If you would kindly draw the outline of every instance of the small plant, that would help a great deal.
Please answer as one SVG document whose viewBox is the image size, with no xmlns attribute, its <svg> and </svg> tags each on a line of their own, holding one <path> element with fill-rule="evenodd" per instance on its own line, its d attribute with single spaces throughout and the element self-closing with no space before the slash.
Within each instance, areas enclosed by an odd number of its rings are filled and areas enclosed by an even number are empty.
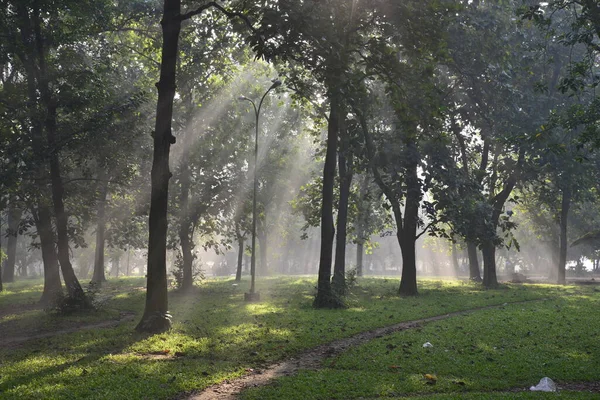
<svg viewBox="0 0 600 400">
<path fill-rule="evenodd" d="M 101 301 L 98 299 L 99 285 L 91 282 L 86 289 L 77 295 L 73 296 L 65 295 L 61 292 L 57 293 L 54 299 L 46 309 L 46 311 L 55 313 L 59 315 L 67 315 L 82 311 L 96 311 L 101 308 L 105 301 Z"/>
<path fill-rule="evenodd" d="M 184 277 L 184 266 L 182 254 L 178 252 L 176 256 L 174 264 L 174 268 L 172 272 L 174 279 L 173 286 L 177 289 L 181 289 L 185 286 Z M 202 268 L 204 263 L 193 261 L 192 266 L 192 286 L 197 283 L 199 283 L 206 278 L 205 277 L 203 269 Z"/>
<path fill-rule="evenodd" d="M 356 286 L 358 282 L 358 271 L 356 267 L 353 267 L 346 272 L 345 277 L 345 282 L 346 288 L 351 288 Z"/>
</svg>

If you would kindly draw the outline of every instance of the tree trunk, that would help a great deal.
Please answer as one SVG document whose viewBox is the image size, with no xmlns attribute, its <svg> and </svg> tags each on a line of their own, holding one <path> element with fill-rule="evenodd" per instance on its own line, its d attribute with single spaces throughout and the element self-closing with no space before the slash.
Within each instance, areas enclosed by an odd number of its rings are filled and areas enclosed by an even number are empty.
<svg viewBox="0 0 600 400">
<path fill-rule="evenodd" d="M 91 282 L 100 285 L 106 281 L 105 272 L 105 238 L 106 220 L 105 216 L 106 200 L 108 189 L 108 182 L 106 174 L 103 172 L 99 174 L 101 181 L 98 199 L 97 218 L 96 243 L 94 262 L 94 268 Z"/>
<path fill-rule="evenodd" d="M 120 263 L 121 255 L 120 250 L 119 252 L 114 255 L 113 254 L 112 262 L 112 266 L 111 271 L 114 275 L 114 276 L 118 278 L 119 277 L 120 269 Z"/>
<path fill-rule="evenodd" d="M 0 257 L 0 292 L 4 291 L 3 290 L 3 286 L 2 279 L 3 272 L 1 266 L 2 262 L 2 257 Z M 1 253 L 2 247 L 1 234 L 0 237 L 0 255 Z"/>
<path fill-rule="evenodd" d="M 416 248 L 415 248 L 417 237 L 418 214 L 421 196 L 421 188 L 416 164 L 412 164 L 407 167 L 406 176 L 406 182 L 407 190 L 406 194 L 404 224 L 401 230 L 399 228 L 399 241 L 403 258 L 403 266 L 399 294 L 403 296 L 414 296 L 418 294 L 417 285 L 416 258 Z M 411 150 L 416 152 L 416 148 Z M 413 146 L 409 144 L 409 148 Z"/>
<path fill-rule="evenodd" d="M 566 266 L 568 242 L 567 241 L 567 229 L 568 217 L 572 195 L 569 187 L 568 186 L 562 189 L 562 197 L 560 217 L 560 241 L 559 258 L 557 268 L 557 283 L 562 285 L 566 284 Z"/>
<path fill-rule="evenodd" d="M 496 261 L 495 256 L 496 248 L 492 241 L 485 241 L 482 247 L 483 259 L 484 270 L 483 283 L 484 287 L 489 289 L 498 287 L 498 284 L 496 272 Z"/>
<path fill-rule="evenodd" d="M 182 258 L 182 274 L 181 291 L 190 291 L 193 287 L 193 229 L 189 206 L 190 178 L 190 171 L 188 162 L 187 149 L 184 148 L 179 168 L 180 178 L 180 185 L 179 204 L 180 208 L 179 223 L 179 234 Z"/>
<path fill-rule="evenodd" d="M 60 276 L 60 270 L 56 250 L 55 236 L 52 226 L 51 214 L 49 208 L 45 206 L 39 206 L 37 212 L 33 212 L 38 235 L 40 240 L 44 274 L 44 286 L 42 295 L 40 301 L 41 304 L 48 305 L 55 301 L 62 293 L 62 286 Z"/>
<path fill-rule="evenodd" d="M 478 252 L 477 245 L 471 241 L 467 241 L 467 247 L 469 263 L 469 276 L 470 280 L 477 282 L 482 282 L 478 257 Z"/>
<path fill-rule="evenodd" d="M 326 155 L 323 172 L 322 202 L 321 215 L 321 243 L 318 275 L 317 294 L 313 303 L 314 308 L 338 308 L 342 306 L 341 302 L 333 295 L 331 284 L 331 274 L 333 245 L 335 230 L 333 218 L 333 197 L 336 168 L 337 142 L 339 126 L 338 127 L 340 110 L 338 94 L 330 95 L 330 111 L 328 127 Z"/>
<path fill-rule="evenodd" d="M 241 236 L 237 236 L 238 246 L 237 265 L 235 281 L 238 282 L 242 281 L 241 280 L 242 272 L 243 261 L 244 249 L 244 238 Z"/>
<path fill-rule="evenodd" d="M 356 245 L 356 273 L 358 277 L 362 277 L 363 275 L 363 264 L 364 246 L 364 242 L 362 241 L 358 241 Z"/>
<path fill-rule="evenodd" d="M 456 277 L 458 277 L 460 273 L 460 269 L 458 257 L 458 252 L 456 247 L 456 243 L 452 242 L 452 259 L 453 267 Z"/>
<path fill-rule="evenodd" d="M 338 206 L 335 256 L 334 271 L 332 281 L 333 288 L 337 293 L 341 295 L 345 294 L 346 289 L 345 276 L 345 268 L 347 233 L 347 228 L 348 206 L 353 174 L 353 163 L 352 154 L 349 153 L 347 143 L 339 154 L 340 196 Z M 341 128 L 340 134 L 346 135 L 345 129 Z M 341 122 L 345 116 L 340 116 Z M 344 142 L 348 138 L 342 138 Z M 342 127 L 345 124 L 341 123 Z"/>
<path fill-rule="evenodd" d="M 50 153 L 50 167 L 51 187 L 56 223 L 58 257 L 68 295 L 72 300 L 77 300 L 81 308 L 89 308 L 92 306 L 85 294 L 76 276 L 70 261 L 69 249 L 68 226 L 68 216 L 65 210 L 63 198 L 64 194 L 64 188 L 60 172 L 60 167 L 58 153 L 58 144 L 56 138 L 56 103 L 52 100 L 47 98 L 47 110 L 46 129 L 48 144 L 51 149 L 55 149 Z"/>
<path fill-rule="evenodd" d="M 261 233 L 257 234 L 259 242 L 259 248 L 260 268 L 258 268 L 257 275 L 259 270 L 263 276 L 267 276 L 271 274 L 268 267 L 268 235 L 265 230 Z"/>
<path fill-rule="evenodd" d="M 54 301 L 62 292 L 54 232 L 52 225 L 52 215 L 49 208 L 46 184 L 48 173 L 46 162 L 47 152 L 44 146 L 43 127 L 39 105 L 40 73 L 37 68 L 43 64 L 44 58 L 42 42 L 34 37 L 34 31 L 39 34 L 39 9 L 34 9 L 32 14 L 37 15 L 36 25 L 34 29 L 29 10 L 24 2 L 17 2 L 16 7 L 19 23 L 21 44 L 23 52 L 17 53 L 25 69 L 25 77 L 27 84 L 27 93 L 28 97 L 27 108 L 31 125 L 30 132 L 30 141 L 32 150 L 37 160 L 45 160 L 40 164 L 35 178 L 38 182 L 39 186 L 36 200 L 38 208 L 32 210 L 41 245 L 44 273 L 44 288 L 40 302 L 47 305 Z M 41 48 L 36 49 L 35 43 Z M 35 60 L 39 56 L 42 60 Z"/>
<path fill-rule="evenodd" d="M 16 252 L 18 237 L 18 232 L 22 211 L 10 206 L 8 213 L 8 229 L 7 252 L 7 257 L 4 263 L 4 268 L 2 272 L 2 280 L 7 283 L 14 281 L 15 270 Z"/>
<path fill-rule="evenodd" d="M 180 12 L 181 0 L 164 0 L 163 18 L 161 22 L 163 35 L 163 41 L 161 53 L 161 62 L 160 79 L 157 85 L 158 93 L 157 109 L 154 136 L 154 147 L 153 162 L 151 174 L 151 202 L 149 220 L 149 234 L 147 276 L 147 289 L 144 313 L 141 320 L 136 327 L 136 331 L 147 332 L 161 332 L 169 329 L 171 325 L 168 313 L 166 262 L 167 217 L 169 180 L 171 175 L 169 169 L 169 159 L 170 145 L 176 141 L 171 131 L 173 111 L 173 101 L 176 89 L 176 67 L 178 51 L 178 42 L 181 25 Z"/>
</svg>

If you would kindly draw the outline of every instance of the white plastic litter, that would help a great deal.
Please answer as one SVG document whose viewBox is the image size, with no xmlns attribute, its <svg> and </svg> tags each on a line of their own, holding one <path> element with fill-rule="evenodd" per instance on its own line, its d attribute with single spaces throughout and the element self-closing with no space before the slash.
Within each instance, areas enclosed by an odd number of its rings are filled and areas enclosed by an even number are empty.
<svg viewBox="0 0 600 400">
<path fill-rule="evenodd" d="M 427 342 L 423 344 L 424 349 L 425 348 L 430 348 L 434 346 L 429 342 Z"/>
<path fill-rule="evenodd" d="M 547 377 L 543 377 L 539 382 L 538 385 L 530 387 L 530 391 L 555 392 L 557 390 L 556 385 L 553 380 Z"/>
</svg>

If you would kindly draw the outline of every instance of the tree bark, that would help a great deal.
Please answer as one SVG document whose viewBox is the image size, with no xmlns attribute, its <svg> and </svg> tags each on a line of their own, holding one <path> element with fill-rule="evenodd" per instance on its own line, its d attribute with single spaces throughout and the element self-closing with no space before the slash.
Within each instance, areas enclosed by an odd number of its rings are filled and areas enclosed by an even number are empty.
<svg viewBox="0 0 600 400">
<path fill-rule="evenodd" d="M 339 127 L 338 125 L 339 121 L 340 106 L 337 94 L 330 94 L 330 110 L 327 139 L 326 154 L 323 172 L 322 202 L 321 215 L 321 243 L 318 275 L 317 294 L 313 303 L 314 308 L 337 308 L 341 307 L 341 303 L 335 297 L 332 291 L 331 282 L 332 255 L 335 230 L 333 218 L 333 197 L 336 168 L 337 143 Z"/>
<path fill-rule="evenodd" d="M 4 291 L 3 290 L 3 285 L 2 278 L 3 272 L 1 266 L 2 263 L 0 262 L 0 292 Z M 1 253 L 2 247 L 1 234 L 0 237 L 0 255 Z M 0 261 L 1 261 L 1 257 L 0 256 Z"/>
<path fill-rule="evenodd" d="M 263 230 L 259 233 L 257 235 L 259 242 L 259 254 L 260 264 L 259 262 L 260 267 L 257 272 L 257 276 L 259 271 L 261 272 L 264 277 L 270 275 L 268 264 L 268 236 L 267 231 Z"/>
<path fill-rule="evenodd" d="M 42 295 L 39 302 L 44 305 L 48 305 L 55 301 L 62 293 L 62 286 L 60 276 L 60 270 L 56 250 L 55 235 L 53 230 L 50 209 L 42 205 L 38 207 L 37 212 L 33 212 L 38 235 L 40 240 L 44 274 L 44 286 Z"/>
<path fill-rule="evenodd" d="M 237 265 L 235 281 L 238 282 L 242 281 L 241 280 L 242 272 L 243 261 L 244 249 L 244 238 L 240 235 L 238 235 L 237 238 L 238 244 Z"/>
<path fill-rule="evenodd" d="M 496 248 L 493 242 L 489 241 L 485 241 L 482 247 L 484 269 L 483 284 L 486 288 L 496 288 L 498 285 L 496 270 L 496 263 L 495 256 Z"/>
<path fill-rule="evenodd" d="M 399 240 L 403 258 L 403 266 L 399 294 L 403 296 L 414 296 L 418 294 L 417 285 L 416 258 L 416 247 L 418 218 L 418 214 L 421 197 L 421 187 L 418 175 L 418 168 L 416 163 L 410 163 L 406 169 L 406 182 L 407 190 L 406 194 L 404 224 L 398 231 L 401 236 Z M 416 159 L 416 150 L 413 144 L 408 143 L 407 147 L 414 154 L 410 155 Z"/>
<path fill-rule="evenodd" d="M 18 237 L 18 230 L 22 214 L 21 210 L 11 206 L 8 212 L 8 238 L 6 248 L 7 248 L 6 253 L 7 255 L 2 273 L 2 280 L 7 283 L 14 282 L 15 270 L 16 252 Z"/>
<path fill-rule="evenodd" d="M 147 276 L 147 289 L 144 313 L 141 320 L 136 327 L 136 331 L 147 332 L 161 332 L 169 329 L 171 325 L 168 315 L 168 308 L 166 262 L 168 187 L 171 174 L 169 170 L 169 161 L 170 145 L 176 141 L 171 131 L 173 111 L 173 101 L 176 89 L 176 70 L 179 34 L 181 29 L 181 21 L 180 14 L 181 0 L 164 0 L 163 18 L 161 22 L 163 37 L 160 78 L 157 84 L 158 94 L 157 109 L 154 135 L 154 147 L 153 162 L 151 174 L 151 202 L 149 220 L 149 234 Z"/>
<path fill-rule="evenodd" d="M 50 166 L 51 188 L 56 222 L 57 240 L 58 257 L 68 295 L 72 299 L 77 300 L 82 308 L 90 308 L 91 304 L 87 298 L 76 276 L 70 261 L 68 231 L 68 216 L 65 210 L 63 198 L 64 194 L 64 188 L 60 172 L 60 167 L 57 147 L 56 132 L 56 104 L 51 100 L 47 100 L 47 112 L 46 129 L 48 144 L 51 149 L 50 162 Z"/>
<path fill-rule="evenodd" d="M 363 270 L 363 264 L 364 246 L 364 242 L 359 240 L 356 244 L 356 273 L 358 277 L 362 277 L 364 273 Z"/>
<path fill-rule="evenodd" d="M 458 252 L 456 247 L 456 243 L 452 242 L 452 261 L 453 267 L 456 277 L 458 277 L 460 273 L 460 266 L 458 258 Z"/>
<path fill-rule="evenodd" d="M 92 279 L 92 283 L 100 285 L 106 281 L 105 270 L 105 238 L 106 220 L 105 216 L 106 200 L 108 189 L 108 182 L 106 174 L 103 172 L 98 175 L 101 178 L 100 189 L 98 197 L 97 218 L 96 241 L 96 245 L 94 261 L 94 267 Z"/>
<path fill-rule="evenodd" d="M 44 287 L 40 303 L 47 305 L 56 300 L 57 296 L 62 294 L 59 267 L 56 251 L 55 237 L 52 225 L 52 215 L 48 203 L 49 196 L 47 190 L 48 171 L 46 161 L 46 150 L 44 145 L 43 128 L 43 122 L 39 116 L 41 113 L 39 107 L 38 92 L 40 84 L 40 73 L 36 67 L 43 63 L 43 51 L 36 51 L 35 42 L 39 45 L 41 41 L 35 39 L 33 24 L 26 4 L 18 1 L 15 6 L 19 21 L 21 47 L 22 51 L 17 53 L 25 69 L 25 77 L 27 85 L 27 94 L 28 98 L 27 107 L 31 126 L 30 133 L 32 150 L 37 160 L 44 160 L 39 167 L 35 178 L 39 186 L 36 194 L 37 209 L 31 209 L 40 239 L 44 272 Z M 32 14 L 39 14 L 39 9 L 35 9 Z M 42 60 L 36 60 L 36 56 L 41 56 Z M 37 28 L 39 32 L 39 23 Z"/>
<path fill-rule="evenodd" d="M 179 223 L 179 234 L 182 257 L 182 274 L 181 291 L 190 291 L 193 287 L 193 229 L 189 206 L 190 178 L 190 173 L 188 161 L 187 149 L 184 148 L 180 165 L 180 187 L 179 204 L 180 208 Z"/>
<path fill-rule="evenodd" d="M 345 116 L 340 114 L 340 127 L 339 134 L 344 136 L 342 139 L 341 150 L 338 156 L 340 183 L 340 195 L 338 205 L 337 226 L 334 271 L 332 281 L 333 288 L 338 294 L 342 295 L 346 293 L 345 272 L 347 233 L 348 206 L 353 175 L 353 157 L 349 150 L 347 134 L 345 130 Z"/>
<path fill-rule="evenodd" d="M 482 282 L 481 274 L 480 269 L 478 257 L 478 252 L 477 245 L 471 241 L 467 241 L 467 247 L 469 263 L 469 276 L 470 280 L 477 282 Z"/>
<path fill-rule="evenodd" d="M 567 184 L 562 191 L 562 196 L 560 218 L 560 241 L 559 258 L 557 268 L 557 283 L 562 285 L 566 284 L 566 272 L 567 250 L 568 246 L 567 237 L 567 229 L 568 217 L 572 194 Z"/>
</svg>

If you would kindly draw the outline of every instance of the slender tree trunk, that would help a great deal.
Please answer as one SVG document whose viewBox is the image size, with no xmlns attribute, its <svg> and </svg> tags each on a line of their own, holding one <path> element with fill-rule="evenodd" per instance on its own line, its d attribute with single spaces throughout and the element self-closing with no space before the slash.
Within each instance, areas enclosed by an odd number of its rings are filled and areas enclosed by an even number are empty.
<svg viewBox="0 0 600 400">
<path fill-rule="evenodd" d="M 87 298 L 76 276 L 70 261 L 68 231 L 68 216 L 65 210 L 63 200 L 64 192 L 64 188 L 60 172 L 60 169 L 56 137 L 56 105 L 52 100 L 48 100 L 48 111 L 46 125 L 47 138 L 49 147 L 55 150 L 50 153 L 50 166 L 51 186 L 53 203 L 56 222 L 58 258 L 68 294 L 71 299 L 76 299 L 80 302 L 80 306 L 84 308 L 90 308 L 91 304 Z"/>
<path fill-rule="evenodd" d="M 160 79 L 157 85 L 158 93 L 156 120 L 154 135 L 154 150 L 151 177 L 151 202 L 149 220 L 149 234 L 147 276 L 147 288 L 145 308 L 141 321 L 136 327 L 136 331 L 151 332 L 158 332 L 168 330 L 171 325 L 168 316 L 167 278 L 166 273 L 166 249 L 167 227 L 168 189 L 169 180 L 171 175 L 169 168 L 169 160 L 170 146 L 176 141 L 171 131 L 173 111 L 173 101 L 176 89 L 176 67 L 178 51 L 178 42 L 181 25 L 180 13 L 181 5 L 181 0 L 164 0 L 163 18 L 161 22 L 163 34 L 163 41 L 161 53 L 161 66 Z"/>
<path fill-rule="evenodd" d="M 560 248 L 559 259 L 557 267 L 557 283 L 562 285 L 566 284 L 566 271 L 567 249 L 568 245 L 567 240 L 567 229 L 568 217 L 572 195 L 569 187 L 568 186 L 562 189 L 562 197 L 560 217 Z"/>
<path fill-rule="evenodd" d="M 363 276 L 363 264 L 364 246 L 364 242 L 359 240 L 356 244 L 356 270 L 358 278 Z"/>
<path fill-rule="evenodd" d="M 120 269 L 120 261 L 121 257 L 120 252 L 113 255 L 112 262 L 112 264 L 111 273 L 112 271 L 114 275 L 117 279 L 119 277 Z"/>
<path fill-rule="evenodd" d="M 257 234 L 259 242 L 259 250 L 260 266 L 259 270 L 264 277 L 270 275 L 268 264 L 268 234 L 264 229 L 262 232 Z"/>
<path fill-rule="evenodd" d="M 179 168 L 180 178 L 180 187 L 179 204 L 180 208 L 179 223 L 179 234 L 182 256 L 183 265 L 181 290 L 188 291 L 193 288 L 193 242 L 192 238 L 193 230 L 191 218 L 189 211 L 190 174 L 188 160 L 187 149 L 184 149 Z"/>
<path fill-rule="evenodd" d="M 456 277 L 458 277 L 460 273 L 460 269 L 458 257 L 458 252 L 456 247 L 456 243 L 452 242 L 452 259 L 453 267 Z"/>
<path fill-rule="evenodd" d="M 28 96 L 27 109 L 30 119 L 30 138 L 31 148 L 37 160 L 46 160 L 47 152 L 44 145 L 43 128 L 38 94 L 41 74 L 36 67 L 42 64 L 44 60 L 35 60 L 39 54 L 43 59 L 43 52 L 36 51 L 35 43 L 39 45 L 41 41 L 35 38 L 34 29 L 29 10 L 24 2 L 17 2 L 15 6 L 19 21 L 20 35 L 22 52 L 17 53 L 25 69 Z M 44 288 L 40 302 L 47 305 L 54 301 L 62 292 L 59 267 L 56 252 L 55 237 L 52 224 L 52 216 L 48 203 L 48 194 L 46 186 L 49 173 L 45 162 L 40 165 L 35 178 L 38 183 L 37 209 L 32 210 L 41 245 L 44 274 Z M 38 14 L 40 10 L 34 9 L 32 14 Z M 38 23 L 37 32 L 40 29 Z"/>
<path fill-rule="evenodd" d="M 357 239 L 356 242 L 357 246 L 356 263 L 357 276 L 363 276 L 363 266 L 364 244 L 366 240 L 365 233 L 369 211 L 369 207 L 367 198 L 368 188 L 368 176 L 366 173 L 361 176 L 358 206 L 358 214 L 356 220 L 356 235 Z"/>
<path fill-rule="evenodd" d="M 101 180 L 98 200 L 97 217 L 96 244 L 92 282 L 99 285 L 106 281 L 105 270 L 105 238 L 106 220 L 105 216 L 106 200 L 108 189 L 108 182 L 106 174 L 103 172 L 99 174 Z"/>
<path fill-rule="evenodd" d="M 52 226 L 51 214 L 49 208 L 45 206 L 39 206 L 37 212 L 34 212 L 34 219 L 40 241 L 44 273 L 44 286 L 42 295 L 40 301 L 41 304 L 48 305 L 55 301 L 62 293 L 62 286 L 60 276 L 60 270 L 56 250 L 55 236 Z"/>
<path fill-rule="evenodd" d="M 14 281 L 17 244 L 18 238 L 18 230 L 22 214 L 21 210 L 10 206 L 8 213 L 8 229 L 7 252 L 7 257 L 4 263 L 4 268 L 2 272 L 2 280 L 7 283 Z"/>
<path fill-rule="evenodd" d="M 316 308 L 337 308 L 342 306 L 341 302 L 336 299 L 332 291 L 331 282 L 332 255 L 335 230 L 333 218 L 333 197 L 336 168 L 337 143 L 339 127 L 339 122 L 340 106 L 337 93 L 330 96 L 330 112 L 328 125 L 327 146 L 323 174 L 322 200 L 321 217 L 321 242 L 318 277 L 317 292 L 313 305 Z"/>
<path fill-rule="evenodd" d="M 239 235 L 237 237 L 238 244 L 237 265 L 235 281 L 238 282 L 242 281 L 241 280 L 242 272 L 243 261 L 244 249 L 244 240 L 243 236 Z"/>
<path fill-rule="evenodd" d="M 467 241 L 467 247 L 469 263 L 469 276 L 470 280 L 477 282 L 482 282 L 478 257 L 478 252 L 477 245 L 471 241 Z"/>
<path fill-rule="evenodd" d="M 1 267 L 2 261 L 0 256 L 0 292 L 4 291 L 3 290 L 3 285 L 2 278 L 3 272 Z M 2 248 L 1 241 L 1 234 L 0 236 L 0 255 L 1 253 Z"/>
<path fill-rule="evenodd" d="M 344 295 L 346 290 L 345 277 L 346 244 L 347 240 L 347 228 L 348 206 L 353 175 L 353 165 L 352 154 L 349 153 L 347 144 L 339 154 L 340 196 L 338 206 L 335 256 L 334 271 L 332 281 L 333 288 L 339 294 Z M 341 129 L 340 134 L 346 134 L 345 129 Z M 344 116 L 340 116 L 343 121 Z M 343 138 L 344 142 L 348 138 Z"/>
<path fill-rule="evenodd" d="M 482 247 L 483 259 L 484 270 L 483 285 L 487 288 L 496 288 L 498 285 L 496 270 L 496 263 L 495 256 L 496 248 L 492 241 L 489 241 L 484 242 Z"/>
</svg>

